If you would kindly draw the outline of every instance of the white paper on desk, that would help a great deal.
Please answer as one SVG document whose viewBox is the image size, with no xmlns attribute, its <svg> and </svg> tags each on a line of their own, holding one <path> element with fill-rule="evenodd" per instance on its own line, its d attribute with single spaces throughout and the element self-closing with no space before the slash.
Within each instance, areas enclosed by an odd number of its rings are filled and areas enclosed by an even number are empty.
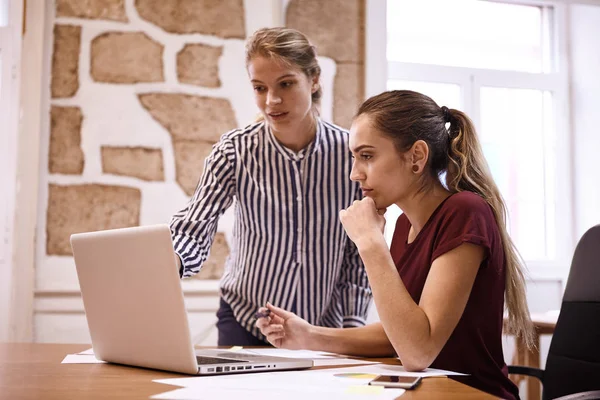
<svg viewBox="0 0 600 400">
<path fill-rule="evenodd" d="M 102 363 L 106 363 L 103 361 L 97 360 L 93 354 L 92 355 L 86 354 L 70 354 L 65 357 L 61 363 L 66 364 L 81 364 Z"/>
<path fill-rule="evenodd" d="M 445 370 L 429 368 L 418 372 L 410 372 L 405 370 L 403 366 L 397 365 L 377 364 L 375 365 L 358 366 L 343 368 L 338 368 L 330 370 L 335 372 L 335 374 L 364 374 L 385 375 L 398 376 L 421 377 L 450 376 L 467 375 L 462 373 Z M 317 372 L 324 372 L 329 370 L 318 370 Z"/>
<path fill-rule="evenodd" d="M 246 400 L 306 400 L 307 396 L 311 396 L 311 400 L 323 399 L 328 400 L 367 399 L 372 400 L 394 400 L 404 393 L 404 389 L 385 389 L 374 393 L 351 392 L 346 389 L 336 389 L 323 391 L 324 388 L 319 387 L 318 390 L 313 390 L 307 391 L 306 386 L 296 385 L 286 390 L 273 390 L 269 387 L 250 391 L 246 389 L 212 388 L 207 390 L 199 387 L 184 388 L 175 390 L 152 396 L 151 399 L 174 400 L 194 400 L 198 399 L 203 400 L 223 399 L 238 398 Z"/>
<path fill-rule="evenodd" d="M 94 355 L 93 348 L 91 348 L 86 350 L 85 350 L 78 353 L 76 354 L 81 355 Z"/>
<path fill-rule="evenodd" d="M 323 399 L 332 400 L 354 398 L 381 400 L 395 399 L 405 391 L 398 389 L 384 389 L 367 385 L 373 377 L 340 377 L 335 375 L 333 370 L 314 370 L 312 371 L 302 371 L 272 372 L 189 378 L 155 380 L 155 382 L 181 386 L 185 388 L 152 396 L 153 399 L 201 399 L 232 398 L 239 397 L 245 400 L 297 400 L 306 400 L 309 396 L 312 400 Z"/>
<path fill-rule="evenodd" d="M 314 366 L 338 366 L 343 365 L 376 364 L 377 362 L 353 359 L 346 356 L 333 353 L 304 350 L 292 350 L 272 348 L 265 349 L 246 349 L 236 352 L 239 353 L 247 353 L 247 354 L 293 358 L 312 359 L 314 363 Z"/>
<path fill-rule="evenodd" d="M 374 377 L 354 377 L 350 379 L 346 377 L 336 377 L 338 369 L 325 369 L 323 370 L 287 371 L 271 372 L 265 372 L 245 374 L 237 374 L 214 376 L 206 376 L 182 378 L 175 378 L 154 380 L 154 382 L 171 385 L 185 387 L 220 388 L 238 388 L 251 390 L 258 388 L 264 391 L 264 388 L 273 389 L 284 389 L 302 384 L 311 386 L 338 387 L 344 388 L 350 385 L 359 385 L 366 384 Z"/>
</svg>

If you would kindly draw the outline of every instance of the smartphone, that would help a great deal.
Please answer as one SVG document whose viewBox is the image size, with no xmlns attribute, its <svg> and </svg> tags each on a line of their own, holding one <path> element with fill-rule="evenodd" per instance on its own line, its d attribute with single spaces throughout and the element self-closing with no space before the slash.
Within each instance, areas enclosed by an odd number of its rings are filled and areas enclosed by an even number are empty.
<svg viewBox="0 0 600 400">
<path fill-rule="evenodd" d="M 387 375 L 379 375 L 373 380 L 369 382 L 369 385 L 383 386 L 385 387 L 394 388 L 413 389 L 421 382 L 422 378 L 420 377 L 391 376 Z"/>
</svg>

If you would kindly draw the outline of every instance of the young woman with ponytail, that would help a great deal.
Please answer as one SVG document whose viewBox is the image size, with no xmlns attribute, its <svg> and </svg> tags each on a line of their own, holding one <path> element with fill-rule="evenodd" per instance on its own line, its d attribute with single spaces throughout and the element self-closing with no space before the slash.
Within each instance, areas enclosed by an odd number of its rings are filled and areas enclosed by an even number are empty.
<svg viewBox="0 0 600 400">
<path fill-rule="evenodd" d="M 439 106 L 427 96 L 411 91 L 390 91 L 368 99 L 360 108 L 351 128 L 349 145 L 354 157 L 351 179 L 360 183 L 365 197 L 339 213 L 340 219 L 349 237 L 356 245 L 365 266 L 381 322 L 363 327 L 343 330 L 313 326 L 294 314 L 269 304 L 270 316 L 259 319 L 256 324 L 271 343 L 277 347 L 322 350 L 364 356 L 383 356 L 396 353 L 407 370 L 419 370 L 429 367 L 451 370 L 468 374 L 472 385 L 505 399 L 518 398 L 518 389 L 508 378 L 501 340 L 505 303 L 508 310 L 510 331 L 531 343 L 532 331 L 526 300 L 522 263 L 506 228 L 506 207 L 489 171 L 471 120 L 461 111 Z M 392 203 L 404 210 L 397 222 L 390 250 L 383 235 L 384 219 L 382 214 Z"/>
</svg>

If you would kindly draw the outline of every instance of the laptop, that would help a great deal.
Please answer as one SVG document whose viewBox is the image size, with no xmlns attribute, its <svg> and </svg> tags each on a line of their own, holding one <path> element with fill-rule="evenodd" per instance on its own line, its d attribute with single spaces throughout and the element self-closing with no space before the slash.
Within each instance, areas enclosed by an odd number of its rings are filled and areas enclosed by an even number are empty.
<svg viewBox="0 0 600 400">
<path fill-rule="evenodd" d="M 313 360 L 266 356 L 222 349 L 195 349 L 192 342 L 169 225 L 154 225 L 75 234 L 71 235 L 71 244 L 94 353 L 99 360 L 126 365 L 197 375 L 212 375 L 309 368 L 313 366 Z"/>
</svg>

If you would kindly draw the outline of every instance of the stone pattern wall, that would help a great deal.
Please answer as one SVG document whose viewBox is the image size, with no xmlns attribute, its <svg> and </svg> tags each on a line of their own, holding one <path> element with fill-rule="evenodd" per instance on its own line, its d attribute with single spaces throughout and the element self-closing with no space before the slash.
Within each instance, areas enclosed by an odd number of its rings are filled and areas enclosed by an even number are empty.
<svg viewBox="0 0 600 400">
<path fill-rule="evenodd" d="M 192 194 L 202 172 L 204 160 L 224 132 L 252 122 L 257 113 L 244 66 L 244 41 L 248 34 L 248 0 L 54 0 L 53 15 L 47 163 L 48 173 L 46 194 L 44 255 L 50 264 L 72 268 L 69 237 L 72 233 L 168 222 L 172 214 L 185 205 Z M 347 128 L 364 92 L 364 26 L 364 0 L 292 0 L 287 3 L 285 24 L 305 32 L 317 47 L 319 56 L 333 61 L 332 90 L 329 115 L 335 123 Z M 231 217 L 226 213 L 220 224 L 210 257 L 197 279 L 220 279 L 229 249 L 227 239 L 231 229 Z"/>
<path fill-rule="evenodd" d="M 317 48 L 318 54 L 333 59 L 336 63 L 336 71 L 334 85 L 333 118 L 334 122 L 344 127 L 349 128 L 353 116 L 364 99 L 365 87 L 364 77 L 365 31 L 364 23 L 366 6 L 364 0 L 290 0 L 286 12 L 286 26 L 296 29 L 306 34 Z"/>
</svg>

